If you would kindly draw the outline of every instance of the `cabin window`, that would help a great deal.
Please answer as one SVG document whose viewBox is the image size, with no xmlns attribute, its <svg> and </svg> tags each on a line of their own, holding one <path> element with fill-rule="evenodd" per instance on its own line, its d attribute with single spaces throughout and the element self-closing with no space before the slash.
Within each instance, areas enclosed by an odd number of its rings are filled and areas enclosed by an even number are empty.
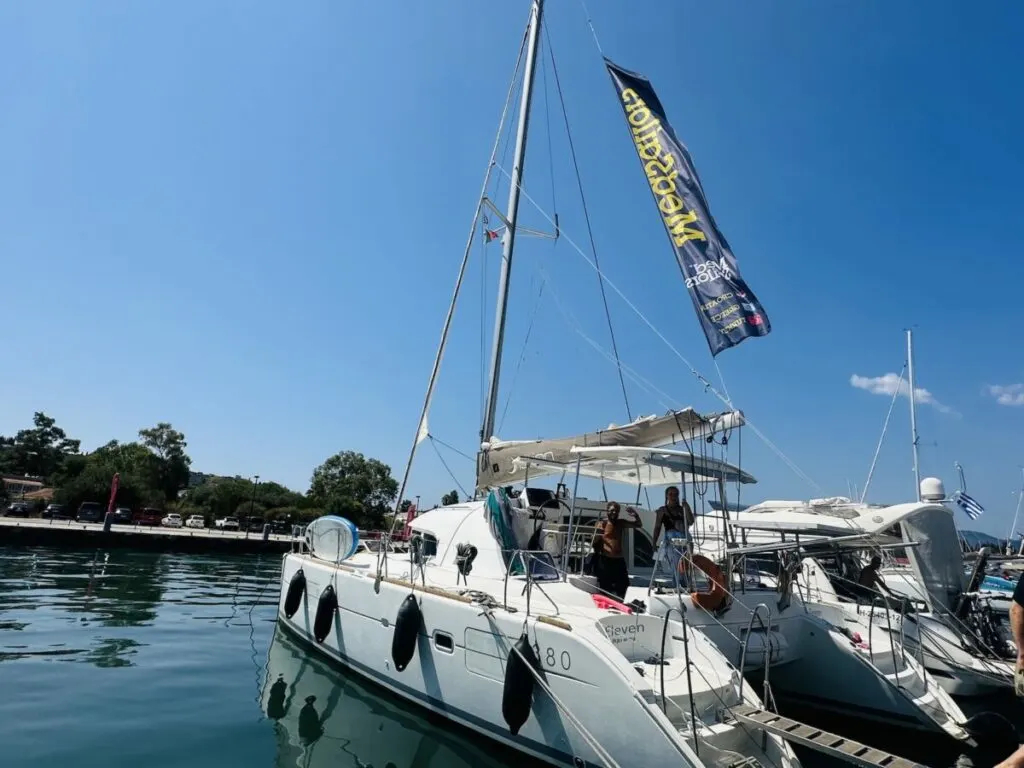
<svg viewBox="0 0 1024 768">
<path fill-rule="evenodd" d="M 633 567 L 639 568 L 654 567 L 654 555 L 653 544 L 646 532 L 641 529 L 633 529 L 632 533 L 633 543 Z"/>
<path fill-rule="evenodd" d="M 449 654 L 454 652 L 454 642 L 452 636 L 447 633 L 439 631 L 435 631 L 434 636 L 434 641 L 435 647 L 442 651 Z"/>
<path fill-rule="evenodd" d="M 423 533 L 420 548 L 421 556 L 424 560 L 429 557 L 436 557 L 438 546 L 438 541 L 436 537 L 428 533 Z"/>
</svg>

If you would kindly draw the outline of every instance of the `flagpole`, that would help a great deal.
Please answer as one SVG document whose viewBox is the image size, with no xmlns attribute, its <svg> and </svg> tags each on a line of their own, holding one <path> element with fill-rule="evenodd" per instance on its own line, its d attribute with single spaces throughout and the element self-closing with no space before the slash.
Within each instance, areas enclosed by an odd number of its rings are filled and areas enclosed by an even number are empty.
<svg viewBox="0 0 1024 768">
<path fill-rule="evenodd" d="M 916 422 L 916 394 L 913 351 L 912 331 L 909 327 L 906 331 L 907 341 L 907 353 L 908 381 L 910 393 L 910 414 L 913 456 L 913 464 L 915 479 L 915 496 L 917 501 L 921 502 L 921 482 L 919 462 L 919 441 Z"/>
</svg>

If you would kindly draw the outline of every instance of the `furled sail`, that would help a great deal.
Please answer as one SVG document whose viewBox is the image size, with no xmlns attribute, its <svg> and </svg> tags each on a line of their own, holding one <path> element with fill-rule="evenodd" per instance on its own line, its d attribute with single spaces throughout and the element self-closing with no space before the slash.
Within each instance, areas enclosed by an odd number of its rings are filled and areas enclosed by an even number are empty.
<svg viewBox="0 0 1024 768">
<path fill-rule="evenodd" d="M 703 439 L 715 433 L 742 426 L 744 422 L 742 411 L 732 411 L 704 416 L 690 407 L 659 416 L 640 417 L 628 424 L 564 438 L 517 441 L 503 441 L 493 437 L 482 449 L 478 460 L 477 487 L 481 489 L 516 484 L 530 477 L 554 474 L 576 466 L 577 455 L 572 449 L 606 446 L 629 446 L 652 447 Z M 539 459 L 543 464 L 531 464 L 523 459 Z"/>
</svg>

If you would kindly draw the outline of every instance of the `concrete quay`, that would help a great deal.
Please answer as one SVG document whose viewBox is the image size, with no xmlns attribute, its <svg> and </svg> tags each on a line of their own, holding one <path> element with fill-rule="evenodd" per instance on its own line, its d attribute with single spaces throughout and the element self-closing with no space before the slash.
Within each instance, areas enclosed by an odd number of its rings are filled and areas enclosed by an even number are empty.
<svg viewBox="0 0 1024 768">
<path fill-rule="evenodd" d="M 104 532 L 102 523 L 88 523 L 5 517 L 0 517 L 0 546 L 43 546 L 68 549 L 123 548 L 164 552 L 241 554 L 256 553 L 284 553 L 291 548 L 292 536 L 277 534 L 249 533 L 211 529 L 171 528 L 160 526 L 112 525 L 110 531 Z"/>
</svg>

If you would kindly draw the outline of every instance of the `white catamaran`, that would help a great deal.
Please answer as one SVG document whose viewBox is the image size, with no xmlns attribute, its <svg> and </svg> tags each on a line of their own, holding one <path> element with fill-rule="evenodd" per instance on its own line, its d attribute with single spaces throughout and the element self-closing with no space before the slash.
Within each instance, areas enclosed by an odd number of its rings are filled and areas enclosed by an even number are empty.
<svg viewBox="0 0 1024 768">
<path fill-rule="evenodd" d="M 611 459 L 637 487 L 677 482 L 716 483 L 740 470 L 681 451 L 651 452 L 651 446 L 700 440 L 743 419 L 738 411 L 707 418 L 687 409 L 564 440 L 505 442 L 493 438 L 513 250 L 544 2 L 533 0 L 520 56 L 522 87 L 507 209 L 502 213 L 482 194 L 435 360 L 418 426 L 416 444 L 426 433 L 427 416 L 466 264 L 485 210 L 502 220 L 502 267 L 477 475 L 477 499 L 421 513 L 409 526 L 414 536 L 407 556 L 359 550 L 357 530 L 348 520 L 327 516 L 314 521 L 283 562 L 278 627 L 299 637 L 311 649 L 405 699 L 520 752 L 560 766 L 631 766 L 711 768 L 796 768 L 800 763 L 787 742 L 792 740 L 863 766 L 920 767 L 911 762 L 785 718 L 763 705 L 738 669 L 774 653 L 748 633 L 739 647 L 723 636 L 712 640 L 723 624 L 707 618 L 728 604 L 714 578 L 708 595 L 662 589 L 629 607 L 608 600 L 585 578 L 569 575 L 580 566 L 574 551 L 581 531 L 576 494 L 552 494 L 535 506 L 526 480 L 577 469 L 577 476 Z M 629 125 L 633 146 L 642 162 L 713 353 L 769 331 L 768 320 L 745 284 L 710 216 L 688 155 L 679 145 L 647 80 L 606 61 Z M 927 689 L 907 699 L 882 684 L 914 722 L 956 735 L 957 727 L 940 704 L 926 716 L 914 696 L 937 696 Z M 732 630 L 752 623 L 760 607 L 739 601 Z M 852 638 L 833 636 L 833 626 L 819 622 L 827 645 L 849 645 Z M 852 668 L 875 675 L 857 652 L 850 653 Z M 791 603 L 789 589 L 779 589 L 762 599 Z M 897 682 L 914 676 L 893 660 Z M 798 621 L 815 623 L 814 616 L 800 608 Z M 498 145 L 497 140 L 483 188 L 486 192 Z M 722 652 L 740 651 L 734 665 Z M 409 473 L 408 465 L 398 498 L 402 498 Z"/>
</svg>

